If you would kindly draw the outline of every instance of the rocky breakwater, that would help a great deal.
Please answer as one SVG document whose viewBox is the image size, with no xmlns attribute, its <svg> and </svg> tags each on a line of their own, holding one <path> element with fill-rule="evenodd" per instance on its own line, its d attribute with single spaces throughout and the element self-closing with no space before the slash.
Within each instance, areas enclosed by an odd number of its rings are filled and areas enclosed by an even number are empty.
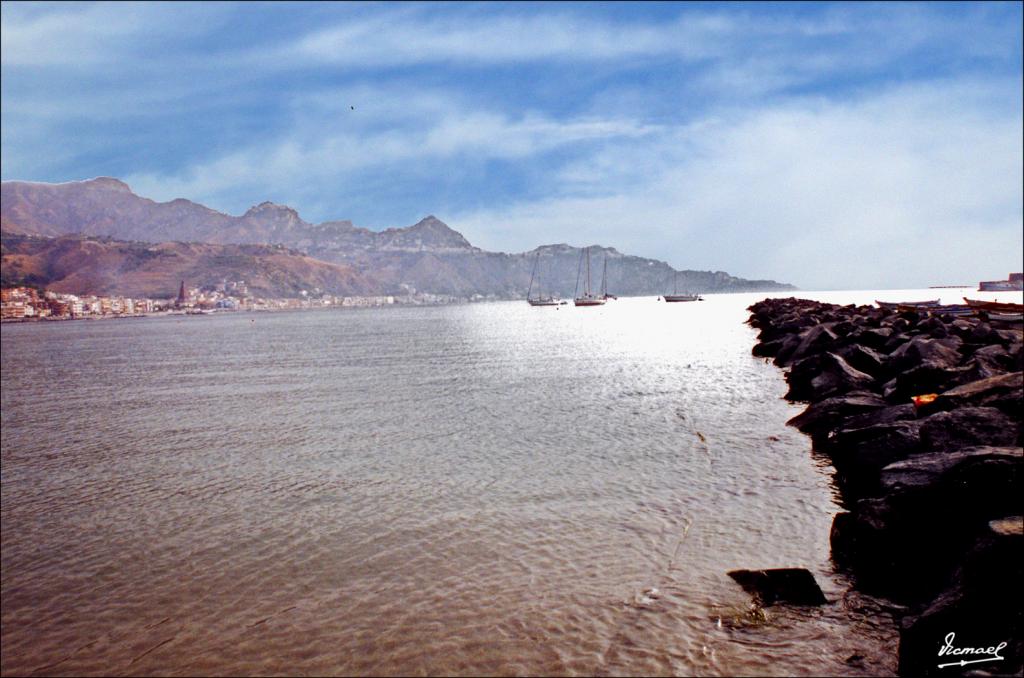
<svg viewBox="0 0 1024 678">
<path fill-rule="evenodd" d="M 790 400 L 810 403 L 804 412 L 788 422 L 811 436 L 815 450 L 831 459 L 845 510 L 834 517 L 831 540 L 833 561 L 851 573 L 859 589 L 892 600 L 901 611 L 899 669 L 902 676 L 974 671 L 989 675 L 1021 675 L 1024 652 L 1024 547 L 1024 495 L 1022 414 L 1024 410 L 1024 355 L 1021 328 L 997 328 L 980 319 L 860 306 L 842 306 L 790 298 L 765 300 L 750 307 L 750 324 L 761 330 L 753 354 L 785 368 Z"/>
</svg>

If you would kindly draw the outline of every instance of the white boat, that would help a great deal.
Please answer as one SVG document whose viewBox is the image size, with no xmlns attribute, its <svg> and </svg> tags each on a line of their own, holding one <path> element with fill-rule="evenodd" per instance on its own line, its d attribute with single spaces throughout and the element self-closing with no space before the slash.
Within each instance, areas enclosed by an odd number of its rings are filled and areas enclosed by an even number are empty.
<svg viewBox="0 0 1024 678">
<path fill-rule="evenodd" d="M 581 270 L 585 258 L 585 277 L 584 292 L 582 296 L 577 296 L 574 292 L 574 305 L 578 307 L 600 306 L 606 304 L 606 299 L 605 286 L 606 282 L 603 277 L 602 284 L 602 295 L 594 295 L 591 291 L 590 258 L 589 251 L 589 246 L 581 252 L 580 262 L 578 265 L 578 271 L 576 287 L 576 291 L 578 294 Z"/>
<path fill-rule="evenodd" d="M 603 268 L 601 288 L 601 292 L 600 297 L 605 300 L 611 299 L 612 300 L 617 300 L 617 296 L 607 293 L 607 254 L 606 252 L 603 264 Z"/>
<path fill-rule="evenodd" d="M 1020 324 L 1024 323 L 1024 314 L 1020 313 L 1010 313 L 990 311 L 986 312 L 987 318 L 990 322 L 1013 324 Z"/>
<path fill-rule="evenodd" d="M 550 295 L 544 296 L 541 291 L 540 284 L 540 280 L 537 275 L 539 262 L 540 250 L 538 249 L 528 290 L 527 301 L 532 306 L 557 306 L 566 303 Z M 538 287 L 538 298 L 532 298 L 532 291 L 535 278 L 537 279 Z"/>
<path fill-rule="evenodd" d="M 698 294 L 693 294 L 689 293 L 679 294 L 677 284 L 678 272 L 675 272 L 674 279 L 674 293 L 670 295 L 669 294 L 663 295 L 664 301 L 669 302 L 682 302 L 703 301 L 703 298 Z"/>
</svg>

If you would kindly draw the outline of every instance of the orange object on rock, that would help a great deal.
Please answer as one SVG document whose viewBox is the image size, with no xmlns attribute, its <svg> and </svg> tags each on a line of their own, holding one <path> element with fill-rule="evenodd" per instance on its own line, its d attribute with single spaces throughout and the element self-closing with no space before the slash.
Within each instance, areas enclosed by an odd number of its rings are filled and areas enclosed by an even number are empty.
<svg viewBox="0 0 1024 678">
<path fill-rule="evenodd" d="M 915 407 L 916 408 L 934 402 L 938 396 L 935 392 L 930 394 L 926 394 L 914 396 L 912 397 L 912 401 Z"/>
</svg>

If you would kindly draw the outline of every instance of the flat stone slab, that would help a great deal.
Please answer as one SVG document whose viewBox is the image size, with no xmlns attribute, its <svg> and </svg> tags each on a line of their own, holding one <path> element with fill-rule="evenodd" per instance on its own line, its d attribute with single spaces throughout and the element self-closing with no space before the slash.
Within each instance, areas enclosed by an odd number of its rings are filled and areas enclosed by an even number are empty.
<svg viewBox="0 0 1024 678">
<path fill-rule="evenodd" d="M 786 603 L 798 605 L 821 605 L 828 602 L 811 572 L 803 568 L 781 568 L 761 570 L 734 570 L 726 573 L 746 591 L 754 596 L 764 607 L 777 603 Z"/>
</svg>

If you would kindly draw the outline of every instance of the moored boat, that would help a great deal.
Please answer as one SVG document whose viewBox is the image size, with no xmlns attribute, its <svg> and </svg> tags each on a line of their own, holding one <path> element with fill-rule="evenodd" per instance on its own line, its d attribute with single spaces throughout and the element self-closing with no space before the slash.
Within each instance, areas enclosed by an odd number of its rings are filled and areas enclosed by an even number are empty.
<svg viewBox="0 0 1024 678">
<path fill-rule="evenodd" d="M 975 311 L 969 305 L 963 304 L 953 304 L 949 305 L 941 305 L 930 307 L 926 307 L 925 309 L 909 307 L 899 307 L 898 311 L 911 310 L 919 311 L 924 310 L 928 313 L 934 315 L 941 315 L 964 316 L 972 315 Z"/>
<path fill-rule="evenodd" d="M 537 274 L 539 265 L 540 249 L 538 248 L 528 290 L 527 300 L 530 305 L 535 307 L 558 306 L 564 303 L 550 294 L 544 296 L 541 290 L 540 278 Z M 538 287 L 538 298 L 532 298 L 532 292 L 535 278 L 537 279 Z"/>
<path fill-rule="evenodd" d="M 988 320 L 990 322 L 1002 323 L 1015 325 L 1024 323 L 1024 313 L 1010 313 L 996 312 L 985 312 Z"/>
<path fill-rule="evenodd" d="M 582 296 L 577 296 L 574 292 L 574 306 L 581 307 L 599 306 L 606 304 L 606 297 L 604 294 L 600 295 L 594 295 L 591 291 L 590 258 L 589 251 L 589 246 L 581 252 L 581 257 L 578 267 L 578 271 L 576 288 L 578 293 L 580 277 L 585 259 L 585 277 L 584 292 Z M 603 280 L 602 289 L 606 285 Z"/>
<path fill-rule="evenodd" d="M 678 272 L 675 272 L 674 277 L 674 290 L 673 294 L 666 294 L 662 296 L 665 302 L 682 302 L 703 301 L 703 299 L 700 295 L 687 292 L 682 294 L 678 294 L 678 287 L 677 282 L 678 276 Z"/>
<path fill-rule="evenodd" d="M 1024 304 L 1020 304 L 1008 302 L 1001 302 L 978 300 L 971 299 L 964 297 L 965 303 L 973 309 L 990 312 L 1014 314 L 1024 313 Z"/>
<path fill-rule="evenodd" d="M 604 257 L 600 297 L 605 300 L 611 299 L 612 300 L 617 300 L 617 295 L 609 294 L 607 290 L 607 252 Z"/>
<path fill-rule="evenodd" d="M 940 305 L 940 299 L 933 299 L 935 300 L 917 301 L 887 302 L 876 300 L 875 303 L 881 308 L 888 310 L 901 310 L 900 307 L 907 307 L 912 310 L 927 309 L 931 307 L 936 307 Z"/>
</svg>

